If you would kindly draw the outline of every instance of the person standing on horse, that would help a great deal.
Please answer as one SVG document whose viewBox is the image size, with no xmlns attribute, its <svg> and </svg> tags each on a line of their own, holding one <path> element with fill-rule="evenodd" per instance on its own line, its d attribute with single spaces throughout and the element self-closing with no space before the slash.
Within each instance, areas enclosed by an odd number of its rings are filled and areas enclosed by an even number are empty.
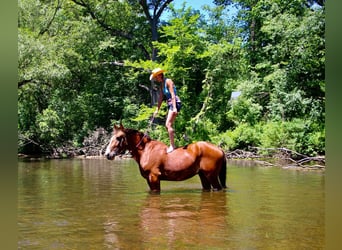
<svg viewBox="0 0 342 250">
<path fill-rule="evenodd" d="M 171 153 L 175 148 L 174 138 L 175 134 L 174 130 L 172 126 L 181 108 L 181 101 L 177 94 L 176 86 L 172 80 L 164 77 L 165 69 L 157 68 L 151 71 L 150 80 L 156 81 L 160 83 L 160 93 L 158 101 L 157 107 L 153 115 L 154 118 L 157 114 L 161 106 L 163 100 L 163 96 L 165 95 L 167 103 L 168 108 L 168 112 L 166 121 L 165 125 L 169 135 L 170 145 L 167 150 L 167 153 Z"/>
</svg>

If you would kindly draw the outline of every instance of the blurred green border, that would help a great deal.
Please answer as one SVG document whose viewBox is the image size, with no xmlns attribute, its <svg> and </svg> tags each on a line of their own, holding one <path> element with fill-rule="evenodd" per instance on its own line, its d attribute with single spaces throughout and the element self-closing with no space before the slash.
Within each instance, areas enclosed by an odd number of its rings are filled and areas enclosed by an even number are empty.
<svg viewBox="0 0 342 250">
<path fill-rule="evenodd" d="M 342 98 L 341 94 L 342 84 L 341 76 L 342 70 L 342 36 L 340 23 L 342 23 L 342 1 L 326 1 L 326 88 L 326 163 L 327 167 L 325 180 L 326 192 L 326 249 L 342 249 L 341 227 L 342 217 L 342 197 L 341 192 L 342 182 L 341 178 L 342 166 L 341 142 L 342 136 L 341 126 L 342 108 Z"/>
<path fill-rule="evenodd" d="M 0 249 L 17 249 L 17 57 L 17 1 L 9 0 L 1 1 L 0 16 L 1 43 L 0 56 L 1 65 L 0 67 L 1 85 L 0 97 L 1 103 L 0 107 L 1 113 L 1 140 L 0 144 L 1 160 L 1 178 L 0 182 L 1 202 L 1 218 Z"/>
<path fill-rule="evenodd" d="M 0 245 L 1 249 L 17 249 L 17 223 L 16 219 L 17 199 L 17 65 L 17 1 L 10 0 L 6 0 L 1 3 L 0 19 L 1 29 L 1 51 L 0 55 L 1 65 L 0 69 L 1 83 L 1 89 L 0 94 L 1 103 L 0 107 L 1 111 L 1 182 L 1 224 Z M 342 139 L 341 123 L 342 111 L 342 98 L 341 94 L 342 84 L 341 74 L 342 70 L 342 34 L 340 24 L 342 24 L 342 1 L 326 1 L 326 45 L 327 49 L 326 60 L 326 119 L 326 152 L 327 165 L 326 176 L 326 249 L 340 249 L 342 246 L 341 227 L 342 217 L 342 199 L 341 190 L 342 182 L 341 178 L 342 166 L 342 155 L 340 151 Z"/>
</svg>

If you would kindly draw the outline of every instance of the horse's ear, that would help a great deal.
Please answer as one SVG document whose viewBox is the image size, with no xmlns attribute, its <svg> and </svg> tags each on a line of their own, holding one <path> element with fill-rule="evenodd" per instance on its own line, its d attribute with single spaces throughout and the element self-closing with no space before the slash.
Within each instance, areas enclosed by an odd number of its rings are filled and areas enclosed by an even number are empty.
<svg viewBox="0 0 342 250">
<path fill-rule="evenodd" d="M 124 128 L 121 121 L 120 122 L 120 129 L 124 129 Z"/>
</svg>

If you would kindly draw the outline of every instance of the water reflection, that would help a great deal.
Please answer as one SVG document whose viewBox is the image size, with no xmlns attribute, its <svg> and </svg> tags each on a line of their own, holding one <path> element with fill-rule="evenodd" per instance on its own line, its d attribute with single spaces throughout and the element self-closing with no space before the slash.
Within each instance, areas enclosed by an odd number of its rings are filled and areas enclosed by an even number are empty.
<svg viewBox="0 0 342 250">
<path fill-rule="evenodd" d="M 158 195 L 150 194 L 145 180 L 141 177 L 137 166 L 134 161 L 126 160 L 117 161 L 97 160 L 62 160 L 64 161 L 20 162 L 18 173 L 18 249 L 25 249 L 156 249 L 322 249 L 324 240 L 324 175 L 319 173 L 298 172 L 273 168 L 228 166 L 228 192 L 202 192 L 199 178 L 195 177 L 189 180 L 180 182 L 162 182 L 162 192 Z"/>
<path fill-rule="evenodd" d="M 221 237 L 218 233 L 224 234 L 224 230 L 226 223 L 227 210 L 226 201 L 226 192 L 220 192 L 212 193 L 208 192 L 184 192 L 180 193 L 170 193 L 158 195 L 148 195 L 140 212 L 140 223 L 141 231 L 144 236 L 143 244 L 146 248 L 159 246 L 165 249 L 173 249 L 181 247 L 192 247 L 201 246 L 202 248 L 211 247 L 219 247 L 217 239 Z"/>
</svg>

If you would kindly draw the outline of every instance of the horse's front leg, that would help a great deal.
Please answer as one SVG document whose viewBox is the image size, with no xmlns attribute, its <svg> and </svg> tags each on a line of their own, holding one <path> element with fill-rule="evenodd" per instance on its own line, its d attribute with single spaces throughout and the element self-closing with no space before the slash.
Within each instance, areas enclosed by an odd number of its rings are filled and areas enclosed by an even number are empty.
<svg viewBox="0 0 342 250">
<path fill-rule="evenodd" d="M 160 181 L 159 177 L 161 173 L 160 172 L 158 169 L 153 169 L 155 170 L 151 170 L 151 172 L 149 174 L 147 181 L 151 191 L 154 192 L 160 192 Z"/>
</svg>

